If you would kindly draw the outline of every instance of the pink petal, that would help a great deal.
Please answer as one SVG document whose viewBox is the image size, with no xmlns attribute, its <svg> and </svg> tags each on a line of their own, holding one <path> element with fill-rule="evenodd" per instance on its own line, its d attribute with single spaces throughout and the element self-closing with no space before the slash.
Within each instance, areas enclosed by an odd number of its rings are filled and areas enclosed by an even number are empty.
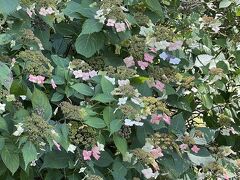
<svg viewBox="0 0 240 180">
<path fill-rule="evenodd" d="M 93 156 L 97 161 L 100 157 L 100 152 L 99 147 L 95 146 L 92 148 L 92 154 Z"/>
<path fill-rule="evenodd" d="M 116 22 L 116 20 L 112 19 L 108 19 L 107 24 L 106 25 L 110 27 L 114 27 Z"/>
<path fill-rule="evenodd" d="M 148 53 L 144 53 L 144 60 L 148 62 L 153 63 L 154 56 L 153 56 Z"/>
<path fill-rule="evenodd" d="M 171 123 L 171 118 L 165 114 L 163 114 L 163 119 L 169 126 Z"/>
<path fill-rule="evenodd" d="M 123 60 L 127 67 L 131 67 L 135 65 L 135 63 L 132 56 L 128 56 L 130 57 L 127 57 L 124 59 Z"/>
<path fill-rule="evenodd" d="M 188 145 L 186 144 L 182 144 L 179 146 L 182 151 L 183 151 L 188 148 Z"/>
<path fill-rule="evenodd" d="M 148 62 L 138 61 L 138 64 L 143 71 L 144 69 L 145 71 L 146 67 L 148 67 L 149 63 L 148 65 Z"/>
<path fill-rule="evenodd" d="M 195 144 L 191 149 L 193 152 L 198 153 L 200 149 L 201 148 L 198 148 Z"/>
<path fill-rule="evenodd" d="M 60 144 L 58 144 L 54 139 L 53 141 L 54 145 L 56 146 L 59 151 L 61 151 Z"/>
<path fill-rule="evenodd" d="M 155 124 L 159 124 L 160 120 L 161 122 L 162 116 L 163 115 L 153 114 L 151 119 L 150 122 L 150 123 Z"/>
<path fill-rule="evenodd" d="M 85 160 L 91 160 L 92 151 L 89 151 L 83 150 L 83 154 L 82 152 L 84 159 Z"/>
<path fill-rule="evenodd" d="M 162 92 L 164 89 L 165 85 L 161 82 L 158 80 L 154 82 L 156 83 L 155 84 L 154 87 L 158 89 L 158 90 Z"/>
<path fill-rule="evenodd" d="M 126 28 L 125 23 L 115 23 L 115 27 L 117 32 L 122 32 L 126 30 Z"/>
<path fill-rule="evenodd" d="M 154 157 L 156 159 L 160 157 L 163 157 L 163 155 L 162 151 L 160 147 L 159 147 L 155 149 L 152 149 L 150 152 Z"/>
</svg>

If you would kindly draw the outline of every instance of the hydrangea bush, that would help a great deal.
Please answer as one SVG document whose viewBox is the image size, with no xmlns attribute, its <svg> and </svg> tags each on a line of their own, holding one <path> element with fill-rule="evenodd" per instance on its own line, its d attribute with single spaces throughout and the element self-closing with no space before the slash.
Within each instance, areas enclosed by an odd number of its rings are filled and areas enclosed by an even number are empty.
<svg viewBox="0 0 240 180">
<path fill-rule="evenodd" d="M 237 179 L 240 175 L 239 143 L 240 121 L 240 44 L 239 33 L 240 0 L 217 0 L 213 1 L 199 0 L 73 0 L 0 0 L 0 156 L 0 179 L 41 179 L 48 180 L 67 179 L 71 180 L 80 179 L 95 180 L 112 179 L 116 180 L 165 179 Z"/>
</svg>

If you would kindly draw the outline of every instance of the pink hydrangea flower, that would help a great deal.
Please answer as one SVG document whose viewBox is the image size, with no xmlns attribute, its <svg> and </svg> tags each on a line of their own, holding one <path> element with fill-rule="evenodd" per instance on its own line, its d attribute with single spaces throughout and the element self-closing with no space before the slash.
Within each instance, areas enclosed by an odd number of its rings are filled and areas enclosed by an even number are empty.
<svg viewBox="0 0 240 180">
<path fill-rule="evenodd" d="M 117 32 L 122 32 L 126 30 L 126 28 L 125 23 L 115 23 L 115 27 Z"/>
<path fill-rule="evenodd" d="M 55 83 L 53 79 L 51 79 L 51 84 L 53 89 L 56 89 L 57 85 Z"/>
<path fill-rule="evenodd" d="M 90 78 L 90 76 L 88 72 L 83 72 L 82 77 L 83 80 L 89 80 Z"/>
<path fill-rule="evenodd" d="M 162 92 L 164 89 L 165 85 L 161 82 L 158 80 L 156 81 L 155 82 L 154 87 L 158 89 L 158 90 Z"/>
<path fill-rule="evenodd" d="M 98 146 L 94 146 L 92 149 L 92 155 L 97 161 L 100 157 L 100 150 Z"/>
<path fill-rule="evenodd" d="M 191 149 L 194 153 L 198 153 L 200 149 L 201 148 L 198 148 L 195 144 Z"/>
<path fill-rule="evenodd" d="M 73 71 L 73 73 L 76 79 L 77 78 L 82 78 L 83 74 L 82 70 L 77 70 L 79 71 Z"/>
<path fill-rule="evenodd" d="M 35 76 L 30 74 L 29 77 L 29 81 L 35 83 L 40 84 L 44 84 L 45 77 L 41 76 Z"/>
<path fill-rule="evenodd" d="M 157 48 L 156 47 L 152 47 L 148 49 L 150 50 L 150 51 L 154 53 L 157 53 Z"/>
<path fill-rule="evenodd" d="M 154 157 L 156 159 L 160 157 L 163 157 L 162 149 L 159 147 L 155 149 L 152 149 L 150 152 Z"/>
<path fill-rule="evenodd" d="M 84 160 L 91 160 L 92 151 L 83 150 L 83 154 L 82 152 Z"/>
<path fill-rule="evenodd" d="M 163 119 L 169 126 L 171 123 L 171 118 L 165 114 L 163 114 Z"/>
<path fill-rule="evenodd" d="M 96 76 L 97 76 L 97 71 L 93 70 L 91 71 L 89 71 L 89 76 L 92 78 Z"/>
<path fill-rule="evenodd" d="M 149 66 L 148 62 L 140 61 L 138 61 L 138 64 L 142 70 L 144 70 Z"/>
<path fill-rule="evenodd" d="M 56 146 L 59 151 L 61 151 L 60 143 L 59 145 L 54 139 L 53 142 L 55 146 Z"/>
<path fill-rule="evenodd" d="M 183 151 L 187 149 L 188 147 L 188 145 L 186 144 L 183 144 L 179 145 L 180 149 Z"/>
<path fill-rule="evenodd" d="M 228 173 L 224 173 L 224 175 L 223 175 L 225 180 L 229 180 L 231 178 L 226 174 Z"/>
<path fill-rule="evenodd" d="M 106 26 L 113 27 L 115 26 L 116 20 L 114 19 L 108 19 Z"/>
<path fill-rule="evenodd" d="M 44 7 L 41 7 L 39 13 L 39 14 L 43 16 L 50 15 L 54 13 L 54 10 L 50 7 L 49 6 L 46 10 Z"/>
<path fill-rule="evenodd" d="M 148 53 L 144 53 L 144 60 L 148 62 L 153 63 L 154 56 L 153 56 Z"/>
<path fill-rule="evenodd" d="M 160 120 L 161 122 L 162 116 L 163 115 L 153 114 L 151 118 L 150 123 L 155 124 L 159 124 Z"/>
<path fill-rule="evenodd" d="M 182 47 L 183 43 L 182 41 L 177 41 L 173 43 L 170 43 L 169 47 L 168 45 L 168 50 L 170 51 L 174 51 L 180 49 Z"/>
<path fill-rule="evenodd" d="M 130 57 L 127 57 L 124 59 L 123 60 L 127 67 L 131 67 L 135 65 L 135 63 L 132 56 L 128 56 Z"/>
</svg>

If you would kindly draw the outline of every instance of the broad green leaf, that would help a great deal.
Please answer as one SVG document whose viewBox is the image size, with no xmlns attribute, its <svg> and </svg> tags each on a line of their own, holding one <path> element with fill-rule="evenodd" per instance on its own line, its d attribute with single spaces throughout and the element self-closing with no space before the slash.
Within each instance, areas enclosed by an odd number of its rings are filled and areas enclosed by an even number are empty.
<svg viewBox="0 0 240 180">
<path fill-rule="evenodd" d="M 107 94 L 111 94 L 111 93 L 114 89 L 114 87 L 112 83 L 103 76 L 101 79 L 101 86 L 103 93 Z"/>
<path fill-rule="evenodd" d="M 198 165 L 207 165 L 207 164 L 215 161 L 215 159 L 214 159 L 206 148 L 200 147 L 200 151 L 197 154 L 193 152 L 189 152 L 187 153 L 189 158 L 193 164 Z"/>
<path fill-rule="evenodd" d="M 103 24 L 98 21 L 99 20 L 93 19 L 87 19 L 84 23 L 82 27 L 82 30 L 81 35 L 86 34 L 92 34 L 92 33 L 101 31 L 103 27 Z"/>
<path fill-rule="evenodd" d="M 65 15 L 76 18 L 80 18 L 80 14 L 85 17 L 90 18 L 94 18 L 94 16 L 96 13 L 96 8 L 92 8 L 92 6 L 90 9 L 89 5 L 86 4 L 86 5 L 82 3 L 83 4 L 76 3 L 78 2 L 71 1 L 67 3 L 67 6 L 63 11 Z"/>
<path fill-rule="evenodd" d="M 18 5 L 19 5 L 19 0 L 9 0 L 11 1 L 7 0 L 0 0 L 0 14 L 8 15 L 12 13 L 16 10 Z"/>
<path fill-rule="evenodd" d="M 68 167 L 69 156 L 66 152 L 62 151 L 51 151 L 53 152 L 48 152 L 44 157 L 43 163 L 44 162 L 41 169 L 46 168 L 59 169 Z"/>
<path fill-rule="evenodd" d="M 158 0 L 145 0 L 146 4 L 148 5 L 150 9 L 161 17 L 162 17 L 163 19 L 164 15 L 161 4 L 160 3 Z"/>
<path fill-rule="evenodd" d="M 0 130 L 8 131 L 8 125 L 5 119 L 0 116 Z"/>
<path fill-rule="evenodd" d="M 119 131 L 121 128 L 123 124 L 121 121 L 122 120 L 116 119 L 110 122 L 110 130 L 111 134 L 112 134 Z"/>
<path fill-rule="evenodd" d="M 12 84 L 13 80 L 13 76 L 11 71 L 10 69 L 7 65 L 0 61 L 0 82 L 6 89 L 10 90 L 10 88 Z"/>
<path fill-rule="evenodd" d="M 51 101 L 53 102 L 57 102 L 63 99 L 64 97 L 64 95 L 58 92 L 55 92 L 52 96 Z"/>
<path fill-rule="evenodd" d="M 62 58 L 56 55 L 52 55 L 51 57 L 54 63 L 58 66 L 63 68 L 67 68 L 69 65 L 69 59 L 67 58 Z"/>
<path fill-rule="evenodd" d="M 113 111 L 114 113 L 114 109 L 109 106 L 108 106 L 104 108 L 103 113 L 103 118 L 107 126 L 109 126 L 111 121 L 113 120 L 114 116 Z"/>
<path fill-rule="evenodd" d="M 12 36 L 10 34 L 2 33 L 4 34 L 0 34 L 0 45 L 4 45 L 10 43 L 12 39 Z"/>
<path fill-rule="evenodd" d="M 45 120 L 49 120 L 51 118 L 52 114 L 52 108 L 50 104 L 47 96 L 46 95 L 46 94 L 39 90 L 38 90 L 35 86 L 34 91 L 32 95 L 32 100 L 31 98 L 33 109 L 37 109 L 38 110 L 43 111 L 43 116 Z"/>
<path fill-rule="evenodd" d="M 113 165 L 113 169 L 112 174 L 115 180 L 121 179 L 120 178 L 121 176 L 124 180 L 125 179 L 124 177 L 126 176 L 128 171 L 126 167 L 118 160 L 115 160 Z"/>
<path fill-rule="evenodd" d="M 84 123 L 92 127 L 97 128 L 102 128 L 106 127 L 106 126 L 105 122 L 101 119 L 96 117 L 88 117 L 86 118 Z"/>
<path fill-rule="evenodd" d="M 99 167 L 106 167 L 110 165 L 113 161 L 113 159 L 110 154 L 106 151 L 102 151 L 101 154 L 101 156 L 99 160 L 95 160 L 94 163 L 96 165 Z"/>
<path fill-rule="evenodd" d="M 222 0 L 219 5 L 219 8 L 226 8 L 231 5 L 232 1 L 230 0 Z"/>
<path fill-rule="evenodd" d="M 92 34 L 85 34 L 81 35 L 77 38 L 75 43 L 76 51 L 80 54 L 88 58 L 92 56 L 104 46 L 104 42 L 105 38 L 103 33 L 94 33 Z"/>
<path fill-rule="evenodd" d="M 2 150 L 5 144 L 5 138 L 4 137 L 0 137 L 0 152 Z"/>
<path fill-rule="evenodd" d="M 203 94 L 205 95 L 201 95 L 201 97 L 203 104 L 207 109 L 211 109 L 213 105 L 213 101 L 209 94 Z"/>
<path fill-rule="evenodd" d="M 14 94 L 16 96 L 25 95 L 27 92 L 27 86 L 24 82 L 23 80 L 19 80 L 17 79 L 13 81 L 10 89 L 11 94 Z"/>
<path fill-rule="evenodd" d="M 177 135 L 183 135 L 185 131 L 186 127 L 185 126 L 185 121 L 181 112 L 180 114 L 178 114 L 174 116 L 173 117 L 171 120 L 171 125 L 168 127 Z"/>
<path fill-rule="evenodd" d="M 126 139 L 125 139 L 122 137 L 118 135 L 114 134 L 113 136 L 113 140 L 116 146 L 119 151 L 119 153 L 120 151 L 122 155 L 125 155 L 127 151 L 128 147 L 127 148 L 127 143 Z"/>
<path fill-rule="evenodd" d="M 92 88 L 87 85 L 83 83 L 76 83 L 78 84 L 74 84 L 74 85 L 70 87 L 74 89 L 79 93 L 87 96 L 93 96 L 94 94 L 94 92 Z"/>
<path fill-rule="evenodd" d="M 112 95 L 101 93 L 103 94 L 98 94 L 94 97 L 91 99 L 97 101 L 104 103 L 109 103 L 113 101 L 115 101 L 115 100 Z"/>
<path fill-rule="evenodd" d="M 23 146 L 22 151 L 23 157 L 25 164 L 25 169 L 26 169 L 29 163 L 37 159 L 37 151 L 34 145 L 34 144 L 31 143 L 33 142 L 27 141 L 27 143 Z"/>
<path fill-rule="evenodd" d="M 11 145 L 12 146 L 6 145 L 5 145 L 1 152 L 1 156 L 2 160 L 6 166 L 11 172 L 13 175 L 16 172 L 19 166 L 19 157 L 18 153 L 14 152 L 17 150 Z"/>
</svg>

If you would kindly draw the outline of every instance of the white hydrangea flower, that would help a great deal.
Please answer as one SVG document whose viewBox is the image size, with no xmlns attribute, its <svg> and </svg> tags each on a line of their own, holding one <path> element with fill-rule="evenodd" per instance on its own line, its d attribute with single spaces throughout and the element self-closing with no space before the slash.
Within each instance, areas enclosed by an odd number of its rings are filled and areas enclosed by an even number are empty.
<svg viewBox="0 0 240 180">
<path fill-rule="evenodd" d="M 132 163 L 131 162 L 131 158 L 132 160 L 133 154 L 132 153 L 126 152 L 123 157 L 123 161 L 126 162 Z"/>
<path fill-rule="evenodd" d="M 118 105 L 122 105 L 126 104 L 128 97 L 122 97 L 124 98 L 119 98 L 118 101 Z"/>
<path fill-rule="evenodd" d="M 69 144 L 67 151 L 67 152 L 71 151 L 70 152 L 74 153 L 74 151 L 75 151 L 77 147 L 75 145 L 71 144 Z"/>
<path fill-rule="evenodd" d="M 23 123 L 19 123 L 16 125 L 14 126 L 18 129 L 12 134 L 15 136 L 19 136 L 24 132 L 24 128 L 22 127 L 23 125 Z"/>
<path fill-rule="evenodd" d="M 20 97 L 22 100 L 26 100 L 27 97 L 24 95 L 20 95 Z"/>
<path fill-rule="evenodd" d="M 2 112 L 6 112 L 5 111 L 6 104 L 4 104 L 0 103 L 0 113 Z"/>
<path fill-rule="evenodd" d="M 82 169 L 81 167 L 78 173 L 83 173 L 87 168 L 86 167 L 82 167 Z"/>
<path fill-rule="evenodd" d="M 124 122 L 125 125 L 127 126 L 131 126 L 135 125 L 138 126 L 142 126 L 145 124 L 142 122 L 134 121 L 129 119 L 125 119 Z"/>
<path fill-rule="evenodd" d="M 118 80 L 118 85 L 120 86 L 124 86 L 130 84 L 130 82 L 127 78 L 127 80 Z"/>
<path fill-rule="evenodd" d="M 109 81 L 114 85 L 115 85 L 115 78 L 112 78 L 108 76 L 105 76 L 105 78 Z"/>
<path fill-rule="evenodd" d="M 99 149 L 99 151 L 106 151 L 104 149 L 104 145 L 98 142 L 97 141 L 97 145 Z"/>
</svg>

